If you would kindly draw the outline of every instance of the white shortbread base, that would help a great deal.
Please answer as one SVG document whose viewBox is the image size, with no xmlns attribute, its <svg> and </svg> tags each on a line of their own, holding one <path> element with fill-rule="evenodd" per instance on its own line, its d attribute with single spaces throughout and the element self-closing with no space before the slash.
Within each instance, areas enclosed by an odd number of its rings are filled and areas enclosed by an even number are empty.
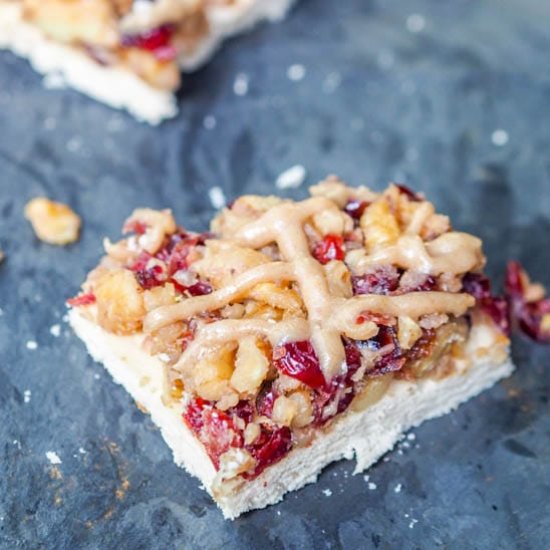
<svg viewBox="0 0 550 550">
<path fill-rule="evenodd" d="M 125 109 L 139 120 L 155 125 L 176 115 L 178 111 L 175 96 L 171 93 L 155 89 L 130 71 L 119 67 L 105 67 L 98 64 L 85 54 L 74 48 L 48 39 L 35 27 L 22 20 L 20 4 L 4 0 L 0 0 L 0 49 L 8 49 L 29 60 L 35 71 L 45 75 L 60 75 L 63 83 L 99 101 L 118 109 Z M 199 45 L 192 55 L 182 57 L 179 62 L 184 70 L 192 70 L 205 63 L 225 38 L 236 34 L 263 20 L 276 20 L 283 17 L 293 0 L 241 0 L 230 7 L 222 8 L 218 7 L 210 8 L 207 13 L 211 33 Z"/>
<path fill-rule="evenodd" d="M 428 379 L 415 382 L 393 381 L 388 391 L 379 402 L 361 412 L 348 411 L 319 436 L 310 446 L 293 450 L 280 462 L 267 468 L 259 477 L 241 487 L 237 493 L 217 498 L 217 502 L 226 518 L 233 519 L 245 512 L 279 502 L 287 492 L 295 490 L 315 481 L 324 467 L 336 460 L 357 458 L 355 473 L 362 472 L 393 447 L 406 431 L 428 419 L 443 415 L 511 373 L 514 367 L 508 357 L 497 363 L 486 354 L 477 352 L 492 342 L 486 331 L 474 329 L 469 350 L 473 365 L 462 373 L 439 380 Z M 103 363 L 115 380 L 126 388 L 135 400 L 146 408 L 173 452 L 175 462 L 197 477 L 211 495 L 216 472 L 203 447 L 181 420 L 181 405 L 167 407 L 161 402 L 162 370 L 160 361 L 144 352 L 140 346 L 142 338 L 138 336 L 117 336 L 108 333 L 73 309 L 70 313 L 70 322 L 76 333 L 85 343 L 89 352 L 96 361 Z"/>
</svg>

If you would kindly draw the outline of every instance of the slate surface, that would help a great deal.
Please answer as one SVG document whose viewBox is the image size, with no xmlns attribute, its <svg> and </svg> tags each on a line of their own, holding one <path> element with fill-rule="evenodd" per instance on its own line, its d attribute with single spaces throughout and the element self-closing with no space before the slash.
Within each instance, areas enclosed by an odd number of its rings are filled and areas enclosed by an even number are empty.
<svg viewBox="0 0 550 550">
<path fill-rule="evenodd" d="M 461 227 L 484 237 L 491 273 L 499 276 L 508 257 L 518 257 L 548 285 L 550 218 L 550 127 L 545 120 L 550 108 L 548 65 L 550 3 L 540 0 L 449 0 L 445 1 L 303 0 L 283 25 L 265 26 L 229 44 L 206 69 L 187 79 L 181 95 L 181 116 L 159 128 L 150 128 L 70 91 L 47 91 L 26 63 L 0 52 L 0 246 L 8 255 L 0 270 L 0 548 L 496 548 L 550 548 L 550 484 L 549 351 L 521 340 L 515 342 L 516 375 L 447 417 L 427 423 L 369 471 L 371 485 L 361 476 L 352 476 L 352 461 L 329 466 L 317 483 L 287 497 L 282 504 L 227 523 L 195 480 L 174 466 L 168 450 L 150 421 L 90 358 L 62 320 L 65 297 L 72 295 L 100 253 L 101 236 L 116 237 L 123 219 L 137 205 L 172 207 L 180 220 L 192 229 L 204 229 L 213 211 L 206 190 L 219 184 L 229 200 L 242 192 L 273 192 L 275 176 L 298 162 L 308 169 L 307 184 L 333 171 L 352 182 L 380 187 L 393 178 L 425 191 Z M 24 202 L 41 193 L 69 203 L 85 217 L 81 242 L 63 250 L 38 243 L 22 216 Z M 239 72 L 249 76 L 248 95 L 235 96 L 232 83 Z M 287 67 L 298 62 L 306 68 L 305 78 L 297 83 L 287 79 Z M 63 463 L 53 466 L 45 456 L 55 451 Z M 206 116 L 215 117 L 215 129 L 204 127 Z M 53 325 L 62 326 L 59 338 L 49 333 Z M 37 350 L 27 349 L 28 341 L 37 341 Z M 290 194 L 303 197 L 306 186 Z"/>
</svg>

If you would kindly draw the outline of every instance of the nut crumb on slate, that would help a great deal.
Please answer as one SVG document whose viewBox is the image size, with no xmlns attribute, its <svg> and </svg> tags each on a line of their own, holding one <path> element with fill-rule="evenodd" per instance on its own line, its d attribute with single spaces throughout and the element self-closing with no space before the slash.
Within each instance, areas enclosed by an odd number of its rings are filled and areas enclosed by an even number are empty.
<svg viewBox="0 0 550 550">
<path fill-rule="evenodd" d="M 37 237 L 41 240 L 50 244 L 59 245 L 65 245 L 74 242 L 78 239 L 81 224 L 81 220 L 79 216 L 65 204 L 52 201 L 43 197 L 37 197 L 27 203 L 24 210 L 25 216 L 30 222 Z"/>
</svg>

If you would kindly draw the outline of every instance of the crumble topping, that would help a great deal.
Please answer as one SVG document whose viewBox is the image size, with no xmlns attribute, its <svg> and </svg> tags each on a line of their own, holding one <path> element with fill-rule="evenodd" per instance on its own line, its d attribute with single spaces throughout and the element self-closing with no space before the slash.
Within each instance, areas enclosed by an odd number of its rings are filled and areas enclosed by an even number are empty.
<svg viewBox="0 0 550 550">
<path fill-rule="evenodd" d="M 66 245 L 78 240 L 81 223 L 80 217 L 66 205 L 58 202 L 55 202 L 43 197 L 38 197 L 28 202 L 25 207 L 25 216 L 30 222 L 37 237 L 41 240 L 50 244 L 59 245 Z"/>
<path fill-rule="evenodd" d="M 170 211 L 135 210 L 123 227 L 130 236 L 117 243 L 106 242 L 107 255 L 85 281 L 82 294 L 71 301 L 107 331 L 118 334 L 144 333 L 144 344 L 149 353 L 162 356 L 166 370 L 166 404 L 184 399 L 184 421 L 202 442 L 223 482 L 253 478 L 297 445 L 308 445 L 319 429 L 350 407 L 357 411 L 373 405 L 383 396 L 394 378 L 443 377 L 453 373 L 455 358 L 462 357 L 473 314 L 502 329 L 504 343 L 507 327 L 494 312 L 500 310 L 497 298 L 477 292 L 485 262 L 479 238 L 452 230 L 448 218 L 437 213 L 431 203 L 404 186 L 392 185 L 380 194 L 363 187 L 351 188 L 332 176 L 311 189 L 311 198 L 298 202 L 273 197 L 243 196 L 226 208 L 211 223 L 211 233 L 193 234 L 177 226 Z"/>
</svg>

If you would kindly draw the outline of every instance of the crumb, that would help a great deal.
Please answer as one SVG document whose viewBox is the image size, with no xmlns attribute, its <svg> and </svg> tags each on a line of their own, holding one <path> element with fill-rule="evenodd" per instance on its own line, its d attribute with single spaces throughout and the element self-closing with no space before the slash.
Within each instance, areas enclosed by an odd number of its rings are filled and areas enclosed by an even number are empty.
<svg viewBox="0 0 550 550">
<path fill-rule="evenodd" d="M 36 350 L 38 347 L 38 345 L 36 341 L 30 340 L 26 342 L 26 348 L 30 350 Z"/>
<path fill-rule="evenodd" d="M 61 328 L 59 324 L 55 324 L 50 327 L 50 334 L 55 337 L 59 337 L 61 332 Z"/>
<path fill-rule="evenodd" d="M 239 73 L 236 77 L 233 86 L 234 95 L 243 96 L 247 95 L 249 87 L 249 80 L 248 76 L 244 73 Z"/>
<path fill-rule="evenodd" d="M 370 476 L 368 475 L 364 475 L 363 478 L 365 482 L 368 482 L 370 478 Z"/>
<path fill-rule="evenodd" d="M 410 441 L 414 441 L 416 439 L 416 435 L 414 433 L 410 433 L 407 435 L 407 439 Z"/>
<path fill-rule="evenodd" d="M 400 483 L 395 486 L 394 491 L 396 493 L 400 493 L 402 489 L 402 483 L 401 485 Z"/>
<path fill-rule="evenodd" d="M 376 483 L 372 482 L 369 482 L 368 485 L 368 489 L 372 491 L 377 489 L 377 487 Z"/>
<path fill-rule="evenodd" d="M 28 390 L 24 390 L 23 395 L 24 403 L 29 403 L 31 399 L 32 391 L 27 389 Z"/>
<path fill-rule="evenodd" d="M 223 208 L 226 203 L 226 199 L 223 191 L 221 187 L 216 186 L 211 188 L 208 192 L 209 198 L 211 203 L 214 208 L 219 209 Z"/>
<path fill-rule="evenodd" d="M 52 451 L 48 451 L 45 453 L 46 457 L 52 465 L 57 465 L 62 463 L 62 461 L 56 452 Z"/>
<path fill-rule="evenodd" d="M 37 237 L 41 240 L 50 244 L 59 245 L 64 245 L 77 241 L 81 224 L 80 217 L 64 204 L 52 201 L 43 197 L 37 197 L 26 204 L 24 212 L 26 217 L 30 222 Z"/>
<path fill-rule="evenodd" d="M 332 492 L 331 490 L 327 488 L 328 489 L 323 490 L 322 493 L 327 497 L 328 497 L 332 496 Z"/>
<path fill-rule="evenodd" d="M 281 515 L 281 511 L 280 510 L 276 510 L 278 511 L 276 512 L 279 517 Z"/>
<path fill-rule="evenodd" d="M 305 168 L 301 165 L 295 165 L 281 173 L 277 178 L 275 184 L 277 188 L 281 189 L 296 188 L 302 185 L 305 180 L 306 176 L 306 172 Z"/>
<path fill-rule="evenodd" d="M 336 72 L 328 74 L 325 79 L 322 86 L 324 92 L 328 94 L 332 93 L 340 86 L 342 78 L 340 74 Z"/>
<path fill-rule="evenodd" d="M 287 76 L 289 80 L 297 82 L 301 80 L 305 77 L 306 71 L 304 66 L 300 64 L 294 64 L 289 66 L 287 70 Z"/>
<path fill-rule="evenodd" d="M 43 85 L 46 89 L 50 90 L 57 89 L 62 89 L 66 87 L 66 81 L 62 74 L 58 72 L 52 72 L 43 77 Z"/>
<path fill-rule="evenodd" d="M 62 321 L 65 323 L 68 323 L 69 321 L 69 316 L 68 314 L 64 314 L 62 317 Z"/>
<path fill-rule="evenodd" d="M 501 129 L 497 129 L 492 133 L 491 138 L 492 143 L 496 146 L 503 146 L 507 144 L 509 139 L 508 133 L 505 130 Z"/>
<path fill-rule="evenodd" d="M 96 373 L 94 375 L 94 379 L 98 380 L 100 379 L 100 375 Z"/>
<path fill-rule="evenodd" d="M 407 17 L 406 24 L 407 30 L 412 33 L 418 33 L 423 31 L 426 25 L 426 21 L 423 15 L 417 14 L 412 14 Z"/>
<path fill-rule="evenodd" d="M 411 520 L 409 524 L 409 529 L 415 528 L 414 527 L 417 522 L 418 524 L 418 520 L 413 518 L 411 518 Z"/>
<path fill-rule="evenodd" d="M 215 117 L 211 115 L 207 115 L 204 119 L 203 121 L 203 125 L 205 129 L 210 130 L 214 129 L 216 127 L 217 123 L 216 119 Z"/>
<path fill-rule="evenodd" d="M 79 447 L 78 452 L 81 454 L 86 454 L 87 451 L 82 447 Z"/>
</svg>

